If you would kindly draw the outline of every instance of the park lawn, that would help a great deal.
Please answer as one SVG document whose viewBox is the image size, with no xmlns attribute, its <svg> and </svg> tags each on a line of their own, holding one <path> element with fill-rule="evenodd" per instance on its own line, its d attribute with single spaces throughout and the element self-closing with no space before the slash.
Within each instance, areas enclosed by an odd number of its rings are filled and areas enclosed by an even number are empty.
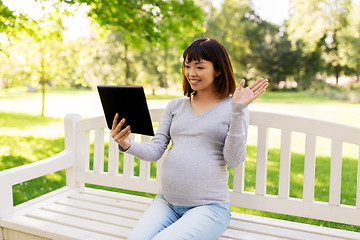
<svg viewBox="0 0 360 240">
<path fill-rule="evenodd" d="M 56 154 L 64 149 L 63 138 L 57 129 L 62 129 L 63 119 L 54 117 L 40 117 L 36 114 L 9 112 L 1 112 L 1 103 L 2 97 L 0 96 L 0 147 L 0 170 L 6 169 L 30 163 Z M 309 107 L 313 105 L 330 106 L 336 105 L 350 109 L 346 119 L 356 118 L 357 114 L 352 117 L 353 109 L 360 106 L 337 101 L 327 100 L 322 97 L 312 97 L 305 93 L 291 92 L 280 93 L 270 93 L 259 99 L 259 103 L 268 106 L 279 103 L 284 103 L 291 107 L 298 106 L 298 101 Z M 51 191 L 65 186 L 65 172 L 61 171 L 14 186 L 14 201 L 16 205 Z M 344 191 L 342 192 L 341 201 L 345 204 L 355 205 L 356 187 L 353 183 L 357 180 L 357 161 L 358 151 L 345 147 L 344 151 L 343 176 L 342 182 Z M 322 176 L 330 172 L 330 158 L 325 144 L 320 144 L 320 151 L 323 156 L 317 158 L 315 199 L 319 201 L 328 201 L 329 179 Z M 304 155 L 299 148 L 292 155 L 290 196 L 302 198 L 302 186 L 304 163 Z M 233 207 L 232 210 L 240 212 L 295 221 L 356 231 L 360 231 L 360 227 L 346 225 L 271 213 Z M 279 160 L 279 149 L 276 143 L 269 146 L 267 194 L 276 194 L 278 190 Z M 253 142 L 249 139 L 245 173 L 246 173 L 245 191 L 254 191 L 255 186 L 256 156 L 256 148 Z M 135 160 L 135 175 L 139 175 L 139 160 Z M 136 193 L 126 190 L 105 188 L 111 190 L 143 195 L 143 193 Z M 270 136 L 274 143 L 279 142 L 279 137 L 275 134 Z M 26 96 L 17 95 L 15 99 L 26 100 Z M 152 164 L 152 177 L 156 171 L 156 164 Z M 230 168 L 230 188 L 232 188 L 232 172 Z M 105 172 L 107 169 L 107 159 L 105 155 Z M 88 185 L 89 187 L 104 188 L 100 186 Z M 119 171 L 122 172 L 122 165 L 120 160 Z M 153 194 L 144 194 L 149 197 L 153 197 Z M 294 145 L 301 145 L 295 141 Z M 104 155 L 108 153 L 106 147 Z M 82 94 L 73 92 L 72 94 Z M 332 110 L 329 114 L 334 114 Z"/>
</svg>

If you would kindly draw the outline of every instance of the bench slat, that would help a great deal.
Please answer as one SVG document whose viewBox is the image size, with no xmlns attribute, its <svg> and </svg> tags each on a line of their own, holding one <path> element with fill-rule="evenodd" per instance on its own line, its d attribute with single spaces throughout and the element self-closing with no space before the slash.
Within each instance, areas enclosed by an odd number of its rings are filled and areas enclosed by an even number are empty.
<svg viewBox="0 0 360 240">
<path fill-rule="evenodd" d="M 329 200 L 329 204 L 332 205 L 338 206 L 340 205 L 341 195 L 341 184 L 342 162 L 342 142 L 333 139 L 331 145 L 331 160 L 330 173 Z"/>
<path fill-rule="evenodd" d="M 123 166 L 123 175 L 127 177 L 134 176 L 134 156 L 130 155 L 131 154 L 124 153 Z M 132 141 L 134 141 L 134 137 L 136 137 L 132 134 L 130 134 L 130 137 Z"/>
<path fill-rule="evenodd" d="M 281 145 L 280 160 L 279 181 L 279 190 L 278 192 L 279 198 L 285 198 L 285 199 L 289 198 L 290 186 L 290 179 L 291 157 L 291 131 L 286 130 L 282 130 L 281 133 Z"/>
<path fill-rule="evenodd" d="M 99 189 L 89 188 L 85 188 L 84 191 L 80 192 L 83 194 L 90 194 L 96 196 L 105 197 L 114 199 L 118 200 L 122 200 L 126 201 L 148 205 L 152 202 L 152 199 L 146 197 L 134 195 L 127 194 L 123 193 L 108 191 Z"/>
<path fill-rule="evenodd" d="M 151 166 L 150 163 L 151 162 L 140 160 L 140 164 L 139 177 L 142 179 L 150 179 Z M 148 136 L 141 135 L 141 142 L 149 142 L 151 138 Z"/>
<path fill-rule="evenodd" d="M 233 190 L 234 192 L 238 192 L 242 193 L 244 191 L 244 187 L 245 183 L 244 184 L 245 172 L 245 167 L 246 161 L 243 161 L 238 167 L 234 169 L 233 184 Z"/>
<path fill-rule="evenodd" d="M 130 219 L 134 219 L 137 220 L 141 217 L 142 213 L 143 212 L 116 207 L 103 205 L 98 203 L 85 202 L 83 201 L 74 199 L 67 198 L 55 202 L 58 204 L 62 204 L 62 205 L 91 210 L 96 209 L 96 211 L 103 213 L 116 215 L 117 216 L 121 216 L 126 217 Z"/>
<path fill-rule="evenodd" d="M 76 157 L 77 161 L 78 161 L 76 165 L 76 169 L 80 171 L 84 171 L 89 170 L 90 147 L 90 137 L 89 132 L 82 132 L 78 131 L 77 136 L 77 144 L 78 148 L 76 152 Z"/>
<path fill-rule="evenodd" d="M 97 129 L 95 129 L 95 134 L 94 151 L 94 155 L 93 159 L 94 163 L 94 172 L 98 173 L 102 173 L 104 170 L 104 130 L 103 128 Z"/>
<path fill-rule="evenodd" d="M 89 172 L 76 172 L 77 178 L 78 181 L 98 185 L 118 188 L 137 191 L 143 192 L 147 192 L 157 194 L 159 191 L 160 186 L 159 179 L 151 179 L 153 178 L 147 180 L 141 179 L 137 176 L 127 177 L 123 175 L 111 175 L 107 173 L 99 174 L 88 171 Z"/>
<path fill-rule="evenodd" d="M 97 233 L 111 236 L 116 237 L 126 237 L 131 233 L 131 229 L 127 227 L 118 226 L 113 224 L 108 224 L 98 221 L 80 218 L 72 216 L 66 214 L 56 213 L 40 209 L 29 213 L 27 216 L 33 218 L 62 225 L 80 229 Z"/>
<path fill-rule="evenodd" d="M 109 136 L 109 146 L 108 165 L 108 173 L 112 175 L 114 175 L 119 173 L 119 154 L 118 145 L 112 138 L 110 133 Z"/>
<path fill-rule="evenodd" d="M 234 229 L 230 227 L 223 233 L 222 237 L 226 238 L 224 239 L 239 240 L 285 240 L 282 238 L 280 238 L 267 235 L 263 235 L 247 231 L 248 230 Z M 224 238 L 219 238 L 222 239 Z"/>
<path fill-rule="evenodd" d="M 147 209 L 148 205 L 144 203 L 134 202 L 127 200 L 123 200 L 118 198 L 116 199 L 103 196 L 94 195 L 82 193 L 79 193 L 71 195 L 70 199 L 74 199 L 79 200 L 86 202 L 90 202 L 104 205 L 123 208 L 136 211 L 143 212 Z"/>
<path fill-rule="evenodd" d="M 308 134 L 306 134 L 305 147 L 305 151 L 304 170 L 303 191 L 303 200 L 309 202 L 315 201 L 314 200 L 315 176 L 316 154 L 316 136 Z"/>
<path fill-rule="evenodd" d="M 264 217 L 251 215 L 240 213 L 232 213 L 232 220 L 234 225 L 238 225 L 242 228 L 246 228 L 241 224 L 245 223 L 249 223 L 254 224 L 252 228 L 250 224 L 249 232 L 254 228 L 256 232 L 263 232 L 264 235 L 271 234 L 266 232 L 268 231 L 267 227 L 270 227 L 270 231 L 276 230 L 274 235 L 281 236 L 286 239 L 303 239 L 307 240 L 312 239 L 316 240 L 319 239 L 324 239 L 331 240 L 329 239 L 346 240 L 355 240 L 360 239 L 360 233 L 318 226 L 300 223 L 283 220 Z M 283 230 L 285 229 L 287 233 L 293 232 L 293 236 L 286 236 Z M 232 227 L 232 223 L 230 223 L 230 227 Z"/>
<path fill-rule="evenodd" d="M 293 116 L 284 114 L 276 113 L 265 112 L 255 111 L 250 111 L 250 125 L 253 125 L 271 128 L 280 129 L 286 129 L 294 132 L 298 132 L 302 133 L 311 134 L 322 137 L 334 139 L 360 145 L 360 128 L 352 126 L 331 122 L 314 119 L 298 116 Z"/>
<path fill-rule="evenodd" d="M 296 240 L 300 240 L 304 239 L 309 240 L 344 240 L 341 238 L 327 236 L 316 232 L 308 232 L 303 229 L 296 229 L 288 228 L 285 226 L 280 227 L 280 226 L 273 224 L 261 223 L 254 221 L 253 222 L 244 220 L 237 219 L 230 222 L 229 228 L 248 232 L 256 234 L 259 236 L 257 239 L 279 239 Z M 268 218 L 267 221 L 271 222 Z"/>
<path fill-rule="evenodd" d="M 256 180 L 255 193 L 258 195 L 262 195 L 263 197 L 266 193 L 267 171 L 267 165 L 268 143 L 268 129 L 265 127 L 259 127 L 258 130 L 257 154 L 256 169 Z"/>
<path fill-rule="evenodd" d="M 137 221 L 133 219 L 130 219 L 126 217 L 116 216 L 109 214 L 105 214 L 100 212 L 89 210 L 73 207 L 60 204 L 53 203 L 44 207 L 43 209 L 47 211 L 52 212 L 63 214 L 65 214 L 80 218 L 94 220 L 100 222 L 122 226 L 128 227 L 129 228 L 133 228 L 135 225 Z"/>
<path fill-rule="evenodd" d="M 34 235 L 48 238 L 53 239 L 81 240 L 85 239 L 88 240 L 113 240 L 126 239 L 97 233 L 81 229 L 71 227 L 47 221 L 32 218 L 24 216 L 17 216 L 16 218 L 6 219 L 6 222 L 0 224 L 6 228 L 13 229 L 19 231 L 28 233 Z M 45 228 L 48 231 L 44 231 Z"/>
</svg>

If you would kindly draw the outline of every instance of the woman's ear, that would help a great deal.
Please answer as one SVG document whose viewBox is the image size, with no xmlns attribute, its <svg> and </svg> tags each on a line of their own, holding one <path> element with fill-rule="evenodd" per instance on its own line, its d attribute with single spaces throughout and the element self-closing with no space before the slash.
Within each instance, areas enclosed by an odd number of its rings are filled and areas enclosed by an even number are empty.
<svg viewBox="0 0 360 240">
<path fill-rule="evenodd" d="M 221 75 L 221 71 L 217 71 L 215 76 L 217 77 Z"/>
</svg>

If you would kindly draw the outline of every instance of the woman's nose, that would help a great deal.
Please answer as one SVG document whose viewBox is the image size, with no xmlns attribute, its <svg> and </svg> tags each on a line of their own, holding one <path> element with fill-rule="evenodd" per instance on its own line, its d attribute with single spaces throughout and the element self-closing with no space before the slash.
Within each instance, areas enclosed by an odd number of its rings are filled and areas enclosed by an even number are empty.
<svg viewBox="0 0 360 240">
<path fill-rule="evenodd" d="M 197 74 L 196 73 L 194 69 L 190 68 L 189 71 L 189 76 L 193 76 Z"/>
</svg>

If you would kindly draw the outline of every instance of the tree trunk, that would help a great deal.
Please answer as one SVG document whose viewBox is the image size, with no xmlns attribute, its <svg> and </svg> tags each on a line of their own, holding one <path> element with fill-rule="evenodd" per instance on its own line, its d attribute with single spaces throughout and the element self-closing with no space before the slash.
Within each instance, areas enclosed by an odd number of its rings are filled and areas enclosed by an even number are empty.
<svg viewBox="0 0 360 240">
<path fill-rule="evenodd" d="M 168 76 L 168 67 L 169 69 L 168 64 L 168 46 L 166 46 L 164 50 L 164 60 L 165 68 L 162 79 L 161 78 L 161 82 L 160 86 L 166 89 L 164 90 L 167 91 L 168 85 L 168 80 L 167 82 Z"/>
<path fill-rule="evenodd" d="M 336 81 L 336 85 L 340 84 L 339 83 L 339 80 L 341 69 L 340 65 L 338 63 L 335 67 L 335 71 Z"/>
<path fill-rule="evenodd" d="M 124 44 L 125 48 L 124 60 L 126 65 L 125 74 L 125 81 L 126 85 L 130 85 L 131 81 L 131 77 L 130 62 L 127 55 L 128 53 L 128 46 L 126 43 Z"/>
</svg>

